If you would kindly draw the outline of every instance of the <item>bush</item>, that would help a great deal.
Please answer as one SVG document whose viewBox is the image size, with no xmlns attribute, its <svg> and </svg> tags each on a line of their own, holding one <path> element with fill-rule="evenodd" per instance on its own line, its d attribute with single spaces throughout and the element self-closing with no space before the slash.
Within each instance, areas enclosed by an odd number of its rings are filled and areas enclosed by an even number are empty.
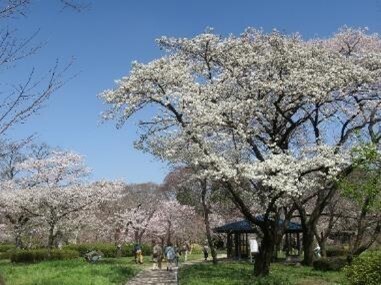
<svg viewBox="0 0 381 285">
<path fill-rule="evenodd" d="M 15 245 L 11 244 L 0 244 L 0 253 L 5 252 L 9 252 L 7 251 L 12 250 L 16 249 Z"/>
<path fill-rule="evenodd" d="M 95 244 L 73 244 L 65 246 L 64 245 L 64 249 L 74 250 L 77 251 L 83 258 L 88 252 L 95 251 L 101 251 L 104 255 L 104 257 L 116 257 L 117 249 L 115 245 L 111 244 L 102 243 L 99 243 Z"/>
<path fill-rule="evenodd" d="M 18 250 L 14 251 L 10 254 L 10 258 L 11 262 L 20 263 L 34 263 L 46 260 L 64 260 L 78 258 L 80 254 L 76 251 L 70 250 L 51 250 L 50 257 L 48 253 L 48 249 L 36 249 L 32 250 Z"/>
<path fill-rule="evenodd" d="M 88 252 L 95 251 L 99 251 L 103 253 L 105 258 L 115 258 L 117 255 L 117 248 L 114 244 L 108 243 L 96 243 L 92 244 L 73 244 L 65 246 L 64 249 L 75 250 L 79 252 L 80 256 L 85 256 Z M 126 244 L 126 245 L 122 247 L 122 256 L 125 257 L 131 257 L 135 254 L 133 254 L 134 244 L 130 243 L 132 244 Z M 151 248 L 149 245 L 143 244 L 142 246 L 143 256 L 147 256 L 151 255 Z"/>
<path fill-rule="evenodd" d="M 0 260 L 9 259 L 10 259 L 10 257 L 12 253 L 14 250 L 9 250 L 5 252 L 0 252 Z"/>
<path fill-rule="evenodd" d="M 125 256 L 134 256 L 134 248 L 135 244 L 131 243 L 126 245 L 122 248 L 122 255 Z M 142 248 L 143 256 L 149 256 L 152 254 L 152 250 L 150 245 L 146 244 L 142 244 L 141 246 Z"/>
<path fill-rule="evenodd" d="M 203 246 L 199 244 L 193 244 L 191 245 L 192 251 L 192 253 L 197 254 L 202 254 L 203 252 Z"/>
<path fill-rule="evenodd" d="M 328 258 L 322 258 L 314 261 L 313 263 L 313 267 L 315 270 L 326 271 L 338 271 L 345 267 L 348 264 L 347 259 L 346 257 L 332 257 Z"/>
<path fill-rule="evenodd" d="M 328 248 L 326 251 L 327 257 L 333 257 L 342 256 L 346 256 L 348 254 L 348 250 L 343 248 L 337 247 L 331 247 L 333 248 Z"/>
<path fill-rule="evenodd" d="M 344 271 L 348 279 L 350 284 L 355 285 L 377 285 L 381 284 L 381 251 L 370 251 L 362 254 L 353 260 L 351 265 L 345 267 Z"/>
</svg>

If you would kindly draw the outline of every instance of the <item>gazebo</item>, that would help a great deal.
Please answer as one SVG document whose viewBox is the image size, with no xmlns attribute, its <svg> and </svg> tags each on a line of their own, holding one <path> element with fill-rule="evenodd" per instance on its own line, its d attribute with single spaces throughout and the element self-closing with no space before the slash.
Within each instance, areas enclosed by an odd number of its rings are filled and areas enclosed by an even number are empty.
<svg viewBox="0 0 381 285">
<path fill-rule="evenodd" d="M 250 221 L 246 220 L 241 220 L 236 222 L 230 223 L 213 229 L 214 232 L 219 233 L 227 233 L 227 257 L 236 259 L 247 258 L 250 256 L 250 244 L 249 246 L 250 235 L 258 233 L 258 229 Z M 293 247 L 296 247 L 299 256 L 301 252 L 301 244 L 300 233 L 302 233 L 302 228 L 300 224 L 292 222 L 289 222 L 287 228 L 285 232 L 285 243 L 286 255 L 290 255 Z M 258 216 L 255 218 L 259 221 L 263 221 L 263 216 Z"/>
</svg>

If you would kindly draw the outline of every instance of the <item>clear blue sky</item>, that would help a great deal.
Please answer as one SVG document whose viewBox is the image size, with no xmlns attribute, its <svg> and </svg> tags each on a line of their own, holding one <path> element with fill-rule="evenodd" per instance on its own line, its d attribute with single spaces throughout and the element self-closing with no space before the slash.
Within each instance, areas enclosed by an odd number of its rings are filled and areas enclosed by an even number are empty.
<svg viewBox="0 0 381 285">
<path fill-rule="evenodd" d="M 105 108 L 96 96 L 100 91 L 114 87 L 114 80 L 129 73 L 131 60 L 146 62 L 160 55 L 159 49 L 155 46 L 154 39 L 162 35 L 186 37 L 191 37 L 203 31 L 207 27 L 213 27 L 219 34 L 240 33 L 248 26 L 262 28 L 267 32 L 274 28 L 288 33 L 299 32 L 306 38 L 317 36 L 329 36 L 343 25 L 367 27 L 373 32 L 381 32 L 381 0 L 271 0 L 261 1 L 237 0 L 233 1 L 219 0 L 210 1 L 200 0 L 177 1 L 173 0 L 144 0 L 134 1 L 112 0 L 92 0 L 92 5 L 89 11 L 78 13 L 67 10 L 60 11 L 59 0 L 35 0 L 29 11 L 28 16 L 11 22 L 10 26 L 17 27 L 21 34 L 27 35 L 40 28 L 38 39 L 46 44 L 39 54 L 30 59 L 20 68 L 8 73 L 7 80 L 14 82 L 22 81 L 33 65 L 42 73 L 52 66 L 57 57 L 63 63 L 70 61 L 71 57 L 77 58 L 70 72 L 80 74 L 68 83 L 54 95 L 39 115 L 11 131 L 8 135 L 17 139 L 37 132 L 39 141 L 75 151 L 85 155 L 87 163 L 93 170 L 93 179 L 123 179 L 131 183 L 151 181 L 160 183 L 168 170 L 165 163 L 161 163 L 150 156 L 133 149 L 133 142 L 136 137 L 136 127 L 133 122 L 118 131 L 112 123 L 100 124 L 100 114 Z"/>
</svg>

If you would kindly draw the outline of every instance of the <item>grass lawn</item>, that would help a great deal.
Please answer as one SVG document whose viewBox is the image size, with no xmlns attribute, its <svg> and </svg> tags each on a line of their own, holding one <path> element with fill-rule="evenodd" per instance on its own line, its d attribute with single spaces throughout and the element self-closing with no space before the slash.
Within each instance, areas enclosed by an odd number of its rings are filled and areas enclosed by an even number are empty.
<svg viewBox="0 0 381 285">
<path fill-rule="evenodd" d="M 280 264 L 272 264 L 270 276 L 270 280 L 278 279 L 283 280 L 283 283 L 267 283 L 262 280 L 262 282 L 254 283 L 256 279 L 252 276 L 253 267 L 249 262 L 226 261 L 221 261 L 216 267 L 210 262 L 196 264 L 189 266 L 185 266 L 181 268 L 179 273 L 180 285 L 234 285 L 257 284 L 282 284 L 305 285 L 330 285 L 347 284 L 343 273 L 337 272 L 324 272 L 316 271 L 308 267 L 298 267 Z"/>
<path fill-rule="evenodd" d="M 147 259 L 144 265 L 136 265 L 131 257 L 114 259 L 105 259 L 95 264 L 90 264 L 82 259 L 59 261 L 48 261 L 35 264 L 13 264 L 6 260 L 0 260 L 0 273 L 3 277 L 7 285 L 85 285 L 123 284 L 146 266 L 152 265 Z"/>
</svg>

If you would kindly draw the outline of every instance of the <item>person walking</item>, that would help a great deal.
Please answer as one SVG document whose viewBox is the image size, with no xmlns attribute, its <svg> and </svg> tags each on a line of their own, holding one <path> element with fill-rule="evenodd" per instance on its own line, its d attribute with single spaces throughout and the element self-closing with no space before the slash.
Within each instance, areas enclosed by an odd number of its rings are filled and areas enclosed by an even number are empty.
<svg viewBox="0 0 381 285">
<path fill-rule="evenodd" d="M 141 264 L 143 263 L 143 254 L 141 245 L 138 243 L 136 243 L 134 247 L 134 253 L 135 259 L 135 263 L 138 264 L 138 263 Z"/>
<path fill-rule="evenodd" d="M 167 260 L 167 272 L 168 270 L 172 271 L 173 269 L 173 265 L 175 261 L 176 257 L 176 253 L 174 248 L 173 247 L 171 243 L 169 243 L 165 249 L 165 256 Z"/>
<path fill-rule="evenodd" d="M 153 248 L 152 253 L 153 261 L 153 265 L 152 270 L 162 269 L 162 261 L 163 255 L 162 248 L 159 244 L 154 241 L 153 244 L 154 245 Z"/>
</svg>

